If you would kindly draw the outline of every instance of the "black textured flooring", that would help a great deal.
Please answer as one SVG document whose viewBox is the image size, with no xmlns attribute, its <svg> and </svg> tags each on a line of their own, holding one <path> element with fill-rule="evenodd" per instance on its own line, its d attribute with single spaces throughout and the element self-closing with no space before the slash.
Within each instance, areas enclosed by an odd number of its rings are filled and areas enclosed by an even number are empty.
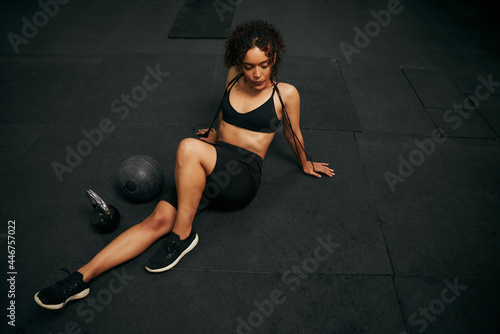
<svg viewBox="0 0 500 334">
<path fill-rule="evenodd" d="M 315 161 L 329 162 L 336 172 L 336 177 L 316 179 L 302 174 L 280 128 L 264 161 L 261 189 L 250 205 L 236 212 L 203 212 L 194 222 L 201 241 L 172 271 L 156 275 L 144 271 L 144 265 L 161 241 L 136 258 L 92 280 L 90 296 L 58 311 L 43 310 L 33 301 L 33 294 L 67 275 L 60 268 L 78 269 L 117 235 L 149 215 L 157 203 L 173 186 L 176 148 L 181 139 L 193 136 L 195 129 L 209 125 L 222 94 L 226 71 L 223 65 L 224 39 L 168 38 L 185 2 L 177 0 L 58 0 L 1 2 L 0 8 L 0 199 L 1 297 L 1 333 L 105 333 L 339 333 L 374 333 L 499 334 L 500 301 L 500 46 L 499 7 L 494 1 L 364 0 L 217 0 L 205 5 L 199 27 L 214 27 L 232 18 L 232 28 L 246 20 L 258 18 L 273 22 L 283 34 L 288 47 L 278 79 L 293 84 L 301 95 L 301 126 L 308 152 Z M 153 201 L 141 205 L 128 202 L 116 191 L 115 176 L 122 161 L 134 154 L 147 154 L 158 160 L 166 175 L 163 193 Z M 116 232 L 98 235 L 89 222 L 92 209 L 84 192 L 90 188 L 119 209 L 123 217 Z M 15 261 L 9 270 L 8 243 L 15 239 Z M 176 31 L 179 37 L 197 27 L 184 24 L 186 31 Z"/>
</svg>

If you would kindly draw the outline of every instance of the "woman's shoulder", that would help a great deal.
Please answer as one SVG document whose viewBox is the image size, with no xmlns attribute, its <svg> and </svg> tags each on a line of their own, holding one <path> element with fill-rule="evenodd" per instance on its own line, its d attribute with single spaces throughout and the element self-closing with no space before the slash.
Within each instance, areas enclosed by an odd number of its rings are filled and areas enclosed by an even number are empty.
<svg viewBox="0 0 500 334">
<path fill-rule="evenodd" d="M 226 88 L 232 80 L 239 75 L 239 73 L 236 66 L 233 66 L 230 68 L 229 69 L 226 81 Z"/>
<path fill-rule="evenodd" d="M 278 88 L 282 97 L 285 99 L 295 98 L 299 97 L 299 95 L 298 91 L 295 86 L 291 84 L 283 82 L 278 82 L 277 85 Z"/>
</svg>

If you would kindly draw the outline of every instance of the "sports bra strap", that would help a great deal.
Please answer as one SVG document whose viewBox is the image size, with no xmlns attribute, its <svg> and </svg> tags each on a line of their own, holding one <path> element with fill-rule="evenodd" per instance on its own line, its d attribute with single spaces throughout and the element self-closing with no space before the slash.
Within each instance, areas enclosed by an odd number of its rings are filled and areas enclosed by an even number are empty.
<svg viewBox="0 0 500 334">
<path fill-rule="evenodd" d="M 311 162 L 313 169 L 316 173 L 312 160 L 305 150 L 302 144 L 293 130 L 287 111 L 276 83 L 271 80 L 274 86 L 274 90 L 277 92 L 281 105 L 282 105 L 283 117 L 287 123 L 292 133 L 296 150 L 298 153 L 297 141 L 305 154 L 307 159 Z M 235 84 L 244 74 L 240 73 L 232 79 L 226 87 L 225 91 L 215 116 L 212 121 L 211 125 L 206 133 L 201 136 L 207 138 L 210 132 L 210 130 L 214 124 L 216 119 L 219 117 L 224 99 L 226 95 L 232 88 Z M 302 169 L 303 167 L 301 161 L 299 157 L 299 162 Z"/>
<path fill-rule="evenodd" d="M 214 125 L 216 119 L 219 117 L 224 99 L 226 95 L 232 88 L 235 84 L 243 75 L 244 74 L 240 73 L 232 79 L 226 87 L 223 97 L 219 105 L 218 109 L 214 118 L 213 119 L 211 124 L 206 133 L 202 135 L 202 137 L 207 138 L 213 125 Z"/>
</svg>

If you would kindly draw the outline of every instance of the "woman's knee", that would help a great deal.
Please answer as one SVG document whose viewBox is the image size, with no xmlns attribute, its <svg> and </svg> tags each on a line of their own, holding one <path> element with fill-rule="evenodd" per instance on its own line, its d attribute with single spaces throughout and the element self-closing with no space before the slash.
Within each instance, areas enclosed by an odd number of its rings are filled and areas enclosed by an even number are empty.
<svg viewBox="0 0 500 334">
<path fill-rule="evenodd" d="M 175 220 L 176 214 L 176 210 L 171 204 L 167 202 L 162 200 L 157 205 L 155 209 L 151 215 L 146 219 L 145 223 L 145 227 L 149 229 L 157 231 L 161 231 L 172 227 Z"/>
<path fill-rule="evenodd" d="M 181 141 L 178 146 L 177 152 L 176 163 L 176 167 L 181 167 L 186 164 L 190 164 L 194 162 L 200 163 L 205 170 L 207 175 L 213 170 L 217 157 L 216 150 L 213 145 L 209 144 L 198 139 L 192 138 L 186 138 Z"/>
<path fill-rule="evenodd" d="M 177 160 L 181 159 L 188 158 L 196 157 L 200 149 L 200 144 L 204 144 L 199 140 L 194 138 L 186 138 L 181 141 L 178 146 L 177 151 Z"/>
</svg>

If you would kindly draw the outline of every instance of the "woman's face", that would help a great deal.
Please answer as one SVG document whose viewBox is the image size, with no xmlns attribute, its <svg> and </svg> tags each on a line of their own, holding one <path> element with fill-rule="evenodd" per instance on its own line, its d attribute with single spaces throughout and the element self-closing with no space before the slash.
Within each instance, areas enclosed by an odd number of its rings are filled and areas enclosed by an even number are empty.
<svg viewBox="0 0 500 334">
<path fill-rule="evenodd" d="M 256 47 L 248 50 L 244 58 L 241 66 L 243 74 L 247 81 L 249 85 L 253 88 L 257 90 L 261 90 L 267 87 L 271 76 L 271 64 L 265 52 Z"/>
</svg>

